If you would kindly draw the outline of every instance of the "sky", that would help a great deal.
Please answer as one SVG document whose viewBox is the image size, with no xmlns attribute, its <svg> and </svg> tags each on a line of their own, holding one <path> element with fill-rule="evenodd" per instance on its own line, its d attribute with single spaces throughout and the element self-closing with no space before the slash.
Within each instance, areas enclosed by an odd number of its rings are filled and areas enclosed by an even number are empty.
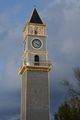
<svg viewBox="0 0 80 120">
<path fill-rule="evenodd" d="M 51 62 L 53 66 L 53 68 L 50 74 L 50 79 L 51 87 L 50 85 L 51 91 L 51 120 L 52 120 L 53 116 L 53 114 L 57 109 L 59 105 L 63 100 L 65 97 L 65 88 L 60 85 L 60 81 L 65 79 L 69 79 L 69 80 L 73 79 L 73 69 L 78 66 L 79 68 L 80 64 L 80 0 L 39 0 L 41 1 L 33 0 L 9 0 L 3 1 L 5 0 L 0 0 L 0 120 L 18 120 L 20 116 L 20 100 L 21 78 L 18 74 L 19 68 L 21 65 L 21 56 L 23 52 L 23 33 L 22 31 L 27 21 L 30 17 L 33 9 L 36 6 L 37 9 L 45 24 L 46 22 L 48 29 L 48 35 L 47 39 L 49 55 L 49 59 Z"/>
</svg>

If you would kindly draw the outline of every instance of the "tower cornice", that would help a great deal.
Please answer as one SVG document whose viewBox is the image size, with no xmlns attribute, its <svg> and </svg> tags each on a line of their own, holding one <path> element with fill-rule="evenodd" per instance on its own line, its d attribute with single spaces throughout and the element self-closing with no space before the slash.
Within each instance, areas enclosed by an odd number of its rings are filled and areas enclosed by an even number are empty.
<svg viewBox="0 0 80 120">
<path fill-rule="evenodd" d="M 24 28 L 23 27 L 23 32 L 24 32 L 27 26 L 32 25 L 38 26 L 42 26 L 46 27 L 47 25 L 46 24 L 42 24 L 34 23 L 27 22 Z"/>
<path fill-rule="evenodd" d="M 27 54 L 42 54 L 40 55 L 45 54 L 47 55 L 48 53 L 48 51 L 35 51 L 25 50 L 22 56 L 23 57 Z"/>
<path fill-rule="evenodd" d="M 49 72 L 52 68 L 52 66 L 51 65 L 47 66 L 29 66 L 26 65 L 22 66 L 19 70 L 19 75 L 23 75 L 26 71 L 40 71 Z"/>
<path fill-rule="evenodd" d="M 39 37 L 44 38 L 42 37 L 47 37 L 49 35 L 33 35 L 28 33 L 24 39 L 25 42 L 27 40 L 25 39 L 29 36 L 35 37 Z"/>
</svg>

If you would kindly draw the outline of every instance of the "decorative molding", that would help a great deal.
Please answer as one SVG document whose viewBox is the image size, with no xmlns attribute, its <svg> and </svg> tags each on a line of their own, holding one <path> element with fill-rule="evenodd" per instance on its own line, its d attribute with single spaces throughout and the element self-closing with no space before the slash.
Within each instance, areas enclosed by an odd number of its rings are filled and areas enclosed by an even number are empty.
<svg viewBox="0 0 80 120">
<path fill-rule="evenodd" d="M 32 25 L 38 26 L 42 26 L 46 27 L 46 24 L 41 24 L 35 23 L 37 24 L 33 23 L 30 23 L 28 21 L 23 29 L 23 33 L 24 32 L 27 26 Z"/>
<path fill-rule="evenodd" d="M 22 56 L 24 58 L 25 55 L 28 54 L 46 54 L 47 56 L 48 52 L 49 51 L 31 51 L 27 50 L 26 52 L 25 50 Z"/>
<path fill-rule="evenodd" d="M 52 66 L 27 66 L 25 65 L 21 67 L 19 71 L 19 75 L 23 75 L 26 71 L 45 71 L 49 72 L 52 68 Z"/>
</svg>

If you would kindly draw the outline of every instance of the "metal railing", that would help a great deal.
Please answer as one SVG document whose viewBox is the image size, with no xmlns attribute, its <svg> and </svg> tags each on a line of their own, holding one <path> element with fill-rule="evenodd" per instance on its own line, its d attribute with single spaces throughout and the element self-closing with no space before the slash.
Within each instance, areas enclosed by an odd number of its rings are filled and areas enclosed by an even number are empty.
<svg viewBox="0 0 80 120">
<path fill-rule="evenodd" d="M 51 63 L 48 61 L 42 61 L 36 62 L 31 60 L 29 61 L 23 61 L 23 66 L 26 66 L 24 65 L 29 66 L 46 66 L 47 67 L 51 66 Z"/>
</svg>

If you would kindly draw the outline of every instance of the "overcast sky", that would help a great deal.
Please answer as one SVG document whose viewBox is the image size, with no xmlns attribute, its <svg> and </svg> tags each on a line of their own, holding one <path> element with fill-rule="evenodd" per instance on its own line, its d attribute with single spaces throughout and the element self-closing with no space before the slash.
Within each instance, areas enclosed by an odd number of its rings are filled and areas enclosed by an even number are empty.
<svg viewBox="0 0 80 120">
<path fill-rule="evenodd" d="M 3 1 L 5 0 L 0 0 L 0 120 L 18 120 L 20 112 L 20 93 L 21 79 L 18 75 L 18 70 L 21 64 L 21 56 L 23 52 L 23 35 L 22 31 L 27 21 L 31 15 L 34 6 L 36 6 L 38 11 L 42 18 L 45 23 L 47 24 L 48 28 L 48 37 L 47 39 L 48 43 L 49 59 L 52 63 L 53 65 L 53 69 L 50 75 L 51 85 L 51 117 L 53 113 L 57 108 L 57 107 L 63 99 L 62 94 L 64 94 L 64 87 L 63 90 L 61 84 L 60 86 L 60 81 L 64 79 L 72 79 L 73 71 L 74 67 L 80 66 L 80 0 L 14 0 L 9 0 Z"/>
</svg>

